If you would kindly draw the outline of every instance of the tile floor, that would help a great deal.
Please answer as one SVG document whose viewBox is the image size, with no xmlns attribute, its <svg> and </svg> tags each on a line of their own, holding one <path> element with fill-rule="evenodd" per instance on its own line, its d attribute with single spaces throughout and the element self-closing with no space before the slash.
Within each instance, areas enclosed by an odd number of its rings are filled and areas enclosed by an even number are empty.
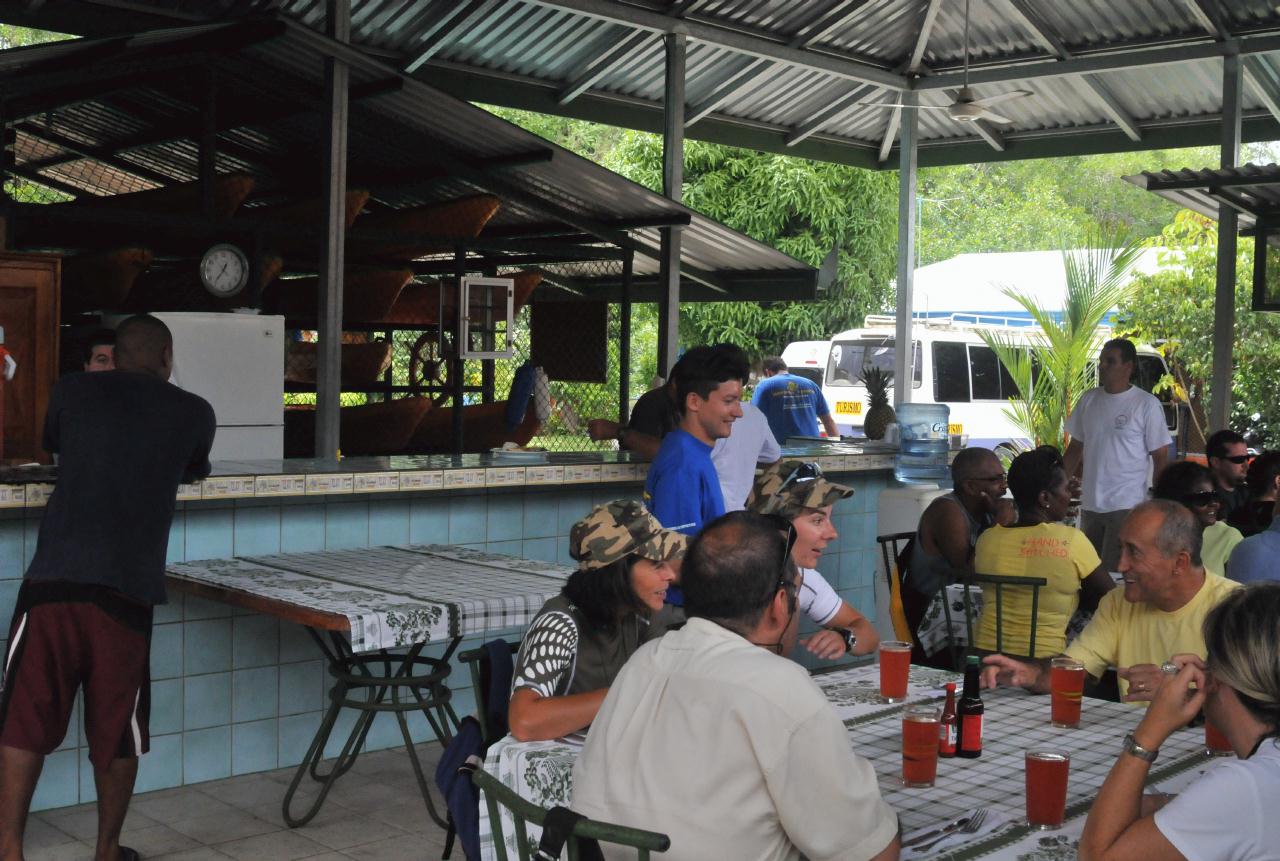
<svg viewBox="0 0 1280 861">
<path fill-rule="evenodd" d="M 363 754 L 352 770 L 336 782 L 319 814 L 307 825 L 293 830 L 283 824 L 280 805 L 294 768 L 252 774 L 134 796 L 124 828 L 122 843 L 137 849 L 146 861 L 293 861 L 298 858 L 313 861 L 390 861 L 438 859 L 443 853 L 444 833 L 428 817 L 404 751 L 392 749 Z M 27 861 L 92 861 L 96 819 L 96 807 L 90 804 L 33 813 L 28 821 L 25 852 Z M 440 752 L 439 744 L 423 744 L 418 749 L 427 776 L 432 775 Z"/>
</svg>

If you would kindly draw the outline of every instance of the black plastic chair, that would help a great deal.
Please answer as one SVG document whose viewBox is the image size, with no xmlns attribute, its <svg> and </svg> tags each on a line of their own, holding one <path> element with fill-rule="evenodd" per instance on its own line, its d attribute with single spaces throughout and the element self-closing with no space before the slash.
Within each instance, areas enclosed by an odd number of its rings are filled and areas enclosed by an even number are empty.
<svg viewBox="0 0 1280 861">
<path fill-rule="evenodd" d="M 1031 614 L 1029 643 L 1025 655 L 1016 652 L 1012 654 L 1028 657 L 1036 657 L 1035 644 L 1038 619 L 1038 603 L 1039 589 L 1047 585 L 1047 578 L 974 574 L 965 579 L 964 588 L 965 619 L 970 653 L 974 650 L 974 615 L 970 591 L 971 585 L 983 586 L 984 603 L 988 605 L 991 599 L 990 591 L 994 590 L 996 621 L 996 652 L 1005 653 L 1003 638 L 1003 625 L 1004 593 L 1007 588 L 1017 594 L 1031 590 Z"/>
<path fill-rule="evenodd" d="M 510 643 L 503 639 L 494 639 L 475 649 L 459 653 L 458 659 L 467 665 L 471 675 L 478 713 L 486 746 L 508 734 L 507 713 L 514 669 L 514 657 L 521 643 Z"/>
</svg>

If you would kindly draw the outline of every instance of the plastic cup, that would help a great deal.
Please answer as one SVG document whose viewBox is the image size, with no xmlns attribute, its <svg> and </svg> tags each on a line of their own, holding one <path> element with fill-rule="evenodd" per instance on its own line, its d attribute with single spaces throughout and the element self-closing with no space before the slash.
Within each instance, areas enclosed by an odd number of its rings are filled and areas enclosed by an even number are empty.
<svg viewBox="0 0 1280 861">
<path fill-rule="evenodd" d="M 1213 724 L 1206 720 L 1204 730 L 1205 752 L 1210 756 L 1234 756 L 1234 750 L 1228 740 Z"/>
<path fill-rule="evenodd" d="M 936 778 L 939 740 L 939 712 L 936 706 L 923 704 L 912 704 L 905 709 L 902 722 L 903 744 L 902 780 L 904 786 L 916 788 L 933 786 Z"/>
<path fill-rule="evenodd" d="M 1085 670 L 1083 664 L 1070 658 L 1053 658 L 1051 665 L 1051 722 L 1054 727 L 1077 728 L 1080 722 L 1082 694 L 1085 680 Z"/>
<path fill-rule="evenodd" d="M 1070 758 L 1067 752 L 1038 750 L 1025 752 L 1026 811 L 1028 824 L 1035 830 L 1048 830 L 1060 828 L 1064 822 Z"/>
<path fill-rule="evenodd" d="M 891 704 L 905 700 L 907 694 L 911 649 L 911 643 L 897 641 L 882 641 L 879 646 L 880 690 L 882 700 Z"/>
</svg>

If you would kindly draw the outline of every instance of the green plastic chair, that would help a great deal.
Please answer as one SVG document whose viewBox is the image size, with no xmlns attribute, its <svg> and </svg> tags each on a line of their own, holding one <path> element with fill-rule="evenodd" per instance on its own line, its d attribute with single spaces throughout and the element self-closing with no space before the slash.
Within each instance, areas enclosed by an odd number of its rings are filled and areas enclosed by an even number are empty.
<svg viewBox="0 0 1280 861">
<path fill-rule="evenodd" d="M 1038 596 L 1040 588 L 1047 585 L 1047 578 L 990 575 L 978 573 L 966 578 L 963 590 L 967 633 L 970 653 L 974 653 L 974 613 L 969 588 L 974 585 L 983 586 L 984 602 L 990 601 L 993 589 L 995 594 L 996 632 L 996 652 L 1005 653 L 1003 639 L 1003 609 L 1004 591 L 1009 588 L 1016 593 L 1031 589 L 1031 607 L 1030 638 L 1025 655 L 1016 652 L 1012 653 L 1024 657 L 1034 657 L 1038 614 Z"/>
<path fill-rule="evenodd" d="M 526 800 L 479 767 L 473 772 L 472 780 L 482 793 L 482 802 L 487 805 L 495 855 L 499 861 L 509 861 L 500 816 L 500 807 L 510 809 L 514 822 L 519 861 L 530 861 L 537 858 L 537 844 L 529 838 L 527 827 L 529 823 L 542 827 L 548 810 Z M 670 846 L 670 840 L 665 834 L 587 819 L 583 819 L 576 823 L 566 848 L 569 861 L 579 861 L 580 853 L 579 840 L 592 840 L 636 849 L 637 861 L 649 861 L 651 852 L 666 852 Z"/>
</svg>

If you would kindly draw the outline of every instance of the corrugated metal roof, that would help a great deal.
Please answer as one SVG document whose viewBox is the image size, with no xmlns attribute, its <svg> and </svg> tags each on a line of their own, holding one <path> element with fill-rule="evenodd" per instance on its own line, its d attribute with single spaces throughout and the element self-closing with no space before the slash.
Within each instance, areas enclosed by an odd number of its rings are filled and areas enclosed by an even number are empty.
<svg viewBox="0 0 1280 861">
<path fill-rule="evenodd" d="M 1237 210 L 1240 231 L 1252 230 L 1260 220 L 1272 226 L 1280 225 L 1280 164 L 1264 165 L 1247 164 L 1236 168 L 1163 170 L 1122 177 L 1127 181 L 1167 199 L 1179 206 L 1191 209 L 1216 220 L 1222 203 Z"/>
<path fill-rule="evenodd" d="M 248 208 L 280 198 L 280 188 L 298 188 L 300 178 L 318 190 L 321 175 L 317 141 L 322 139 L 323 58 L 335 52 L 348 59 L 353 97 L 348 137 L 351 186 L 371 188 L 373 207 L 397 209 L 449 200 L 483 191 L 497 195 L 504 203 L 490 226 L 510 233 L 534 229 L 554 235 L 592 234 L 585 251 L 599 241 L 619 242 L 637 249 L 637 273 L 656 272 L 657 230 L 640 228 L 685 220 L 682 263 L 691 299 L 812 298 L 817 278 L 815 269 L 477 108 L 396 72 L 382 63 L 291 21 L 269 19 L 156 34 L 128 43 L 109 57 L 112 68 L 131 69 L 142 50 L 183 56 L 187 38 L 244 37 L 245 47 L 222 52 L 217 61 L 217 116 L 225 127 L 218 132 L 218 170 L 247 172 L 258 177 L 260 198 L 246 203 Z M 17 129 L 16 166 L 30 177 L 56 179 L 59 187 L 106 195 L 195 179 L 199 174 L 196 135 L 204 109 L 202 75 L 151 76 L 124 86 L 38 107 L 27 116 L 8 114 Z M 0 53 L 0 86 L 36 79 L 51 57 L 62 62 L 95 46 L 64 43 Z M 65 67 L 59 74 L 80 70 L 88 87 L 102 64 Z M 156 129 L 186 122 L 186 132 L 160 135 Z"/>
<path fill-rule="evenodd" d="M 832 101 L 853 90 L 859 67 L 922 90 L 921 102 L 944 106 L 951 97 L 930 89 L 941 75 L 953 79 L 965 61 L 965 3 L 941 0 L 924 42 L 918 82 L 902 77 L 934 0 L 491 0 L 352 0 L 352 42 L 400 67 L 428 55 L 414 76 L 466 98 L 654 130 L 663 95 L 662 33 L 690 27 L 686 102 L 694 108 L 714 94 L 723 98 L 711 115 L 690 127 L 691 136 L 874 167 L 889 123 L 887 109 L 861 107 L 857 101 L 895 101 L 879 85 L 833 107 Z M 986 139 L 940 111 L 921 112 L 921 165 L 1213 142 L 1221 108 L 1222 54 L 1238 50 L 1246 58 L 1245 140 L 1280 139 L 1280 7 L 1269 0 L 1124 0 L 970 0 L 969 52 L 974 74 L 999 78 L 974 85 L 979 98 L 1022 87 L 1035 95 L 1001 105 L 1000 113 L 1014 122 L 990 128 Z M 101 10 L 110 8 L 121 29 L 140 15 L 224 19 L 274 9 L 312 28 L 323 27 L 326 0 L 68 0 L 55 4 L 7 4 L 0 15 L 17 23 L 104 29 Z M 1055 69 L 1068 57 L 1116 66 L 1092 73 L 1088 82 Z M 1156 48 L 1191 50 L 1150 67 Z M 1116 139 L 1126 129 L 1140 139 Z M 727 80 L 743 84 L 723 92 Z M 831 72 L 833 61 L 849 74 Z M 624 44 L 632 50 L 610 58 Z"/>
</svg>

